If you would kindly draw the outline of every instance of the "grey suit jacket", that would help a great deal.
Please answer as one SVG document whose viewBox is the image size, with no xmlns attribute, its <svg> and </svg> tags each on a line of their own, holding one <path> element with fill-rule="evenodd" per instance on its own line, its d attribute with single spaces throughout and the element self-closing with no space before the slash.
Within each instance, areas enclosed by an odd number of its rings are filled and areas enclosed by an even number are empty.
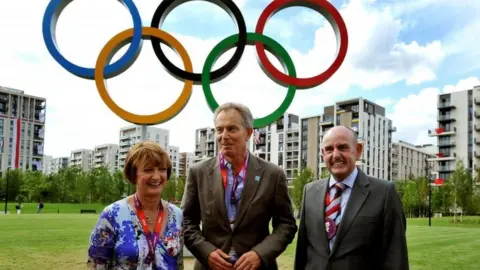
<svg viewBox="0 0 480 270">
<path fill-rule="evenodd" d="M 325 195 L 328 189 L 328 178 L 315 181 L 307 184 L 304 188 L 300 223 L 295 258 L 294 270 L 408 270 L 409 266 L 406 239 L 406 220 L 398 194 L 393 183 L 368 176 L 359 169 L 358 175 L 342 218 L 332 250 L 330 250 L 324 223 L 324 203 Z"/>
<path fill-rule="evenodd" d="M 218 157 L 212 158 L 193 165 L 190 169 L 181 206 L 184 214 L 184 239 L 185 245 L 197 259 L 194 269 L 209 269 L 207 261 L 209 254 L 218 248 L 228 254 L 232 245 L 239 256 L 253 249 L 262 259 L 262 269 L 277 269 L 276 259 L 294 239 L 297 229 L 296 221 L 293 214 L 292 205 L 288 192 L 286 176 L 283 170 L 274 164 L 261 159 L 250 154 L 243 191 L 236 220 L 232 231 L 229 223 L 224 198 L 224 191 Z M 273 232 L 269 233 L 269 224 L 272 219 Z M 201 221 L 202 229 L 198 226 Z M 258 181 L 254 180 L 258 177 Z"/>
</svg>

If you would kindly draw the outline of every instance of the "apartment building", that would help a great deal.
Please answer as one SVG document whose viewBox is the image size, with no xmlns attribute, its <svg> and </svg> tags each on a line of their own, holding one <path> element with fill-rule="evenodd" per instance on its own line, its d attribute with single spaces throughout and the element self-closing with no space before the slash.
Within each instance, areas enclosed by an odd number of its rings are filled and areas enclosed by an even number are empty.
<svg viewBox="0 0 480 270">
<path fill-rule="evenodd" d="M 172 172 L 174 172 L 176 176 L 179 176 L 180 166 L 180 156 L 179 147 L 175 146 L 168 146 L 167 149 L 167 151 L 169 154 L 170 159 L 172 163 Z"/>
<path fill-rule="evenodd" d="M 437 137 L 437 147 L 436 157 L 429 160 L 437 162 L 437 171 L 433 173 L 436 175 L 438 180 L 447 181 L 450 177 L 456 166 L 458 161 L 462 159 L 465 168 L 475 175 L 475 171 L 480 165 L 480 85 L 467 90 L 456 92 L 440 94 L 437 101 L 437 107 L 438 111 L 437 118 L 437 126 L 428 130 L 428 136 Z"/>
<path fill-rule="evenodd" d="M 216 156 L 218 148 L 216 141 L 215 132 L 215 128 L 209 127 L 204 127 L 195 131 L 195 151 L 194 153 L 197 158 L 195 161 L 197 162 L 204 159 L 204 158 Z"/>
<path fill-rule="evenodd" d="M 101 144 L 103 145 L 98 145 L 94 147 L 93 162 L 93 168 L 98 168 L 102 166 L 108 168 L 109 171 L 112 172 L 117 168 L 118 168 L 118 157 L 119 145 L 115 144 Z"/>
<path fill-rule="evenodd" d="M 317 178 L 321 176 L 327 169 L 321 151 L 323 136 L 328 130 L 335 126 L 340 125 L 346 126 L 351 128 L 356 132 L 360 142 L 364 145 L 364 150 L 361 158 L 356 164 L 368 175 L 382 179 L 388 180 L 392 180 L 391 161 L 391 153 L 392 133 L 396 131 L 396 128 L 392 126 L 392 121 L 385 117 L 385 108 L 366 99 L 360 97 L 357 98 L 339 101 L 332 105 L 324 108 L 324 114 L 301 118 L 300 139 L 300 164 L 302 168 L 307 167 L 311 169 Z"/>
<path fill-rule="evenodd" d="M 57 173 L 62 169 L 67 168 L 69 164 L 69 157 L 58 157 L 56 158 L 52 158 L 52 159 L 49 165 L 49 174 L 53 174 Z"/>
<path fill-rule="evenodd" d="M 263 159 L 271 162 L 283 168 L 285 171 L 288 181 L 291 181 L 295 177 L 295 173 L 299 170 L 299 155 L 300 145 L 299 116 L 288 113 L 287 112 L 274 123 L 264 128 L 256 129 L 251 139 L 248 143 L 248 148 L 257 156 Z"/>
<path fill-rule="evenodd" d="M 126 127 L 121 128 L 119 134 L 119 140 L 118 163 L 118 167 L 121 171 L 124 166 L 127 153 L 131 148 L 134 145 L 138 142 L 142 141 L 141 134 L 141 125 L 131 125 Z M 167 149 L 169 145 L 169 130 L 148 126 L 145 140 L 153 141 L 160 145 L 163 149 Z"/>
<path fill-rule="evenodd" d="M 89 171 L 92 169 L 93 161 L 93 152 L 95 151 L 88 149 L 79 149 L 71 151 L 69 166 L 75 166 L 85 171 Z"/>
<path fill-rule="evenodd" d="M 180 154 L 179 169 L 179 173 L 178 175 L 182 177 L 187 177 L 190 166 L 194 163 L 195 156 L 194 153 L 185 152 L 181 152 Z"/>
<path fill-rule="evenodd" d="M 10 168 L 17 168 L 21 170 L 43 171 L 44 140 L 45 124 L 46 102 L 45 98 L 28 95 L 21 90 L 0 86 L 0 171 L 3 172 Z"/>
<path fill-rule="evenodd" d="M 46 175 L 50 174 L 51 170 L 51 164 L 53 157 L 48 155 L 43 155 L 43 163 L 42 170 L 44 175 Z"/>
<path fill-rule="evenodd" d="M 392 180 L 403 180 L 411 178 L 411 177 L 416 178 L 429 175 L 431 170 L 426 171 L 427 163 L 431 163 L 428 160 L 435 157 L 435 153 L 430 151 L 432 151 L 432 144 L 423 145 L 414 145 L 404 141 L 392 142 L 392 159 L 391 157 L 392 165 Z"/>
</svg>

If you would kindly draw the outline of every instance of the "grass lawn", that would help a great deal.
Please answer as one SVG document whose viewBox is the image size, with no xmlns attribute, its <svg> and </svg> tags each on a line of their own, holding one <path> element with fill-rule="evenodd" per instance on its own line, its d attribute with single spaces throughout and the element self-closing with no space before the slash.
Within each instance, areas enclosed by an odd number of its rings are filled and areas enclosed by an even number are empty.
<svg viewBox="0 0 480 270">
<path fill-rule="evenodd" d="M 91 209 L 97 209 L 97 214 L 104 207 L 100 205 L 91 205 L 45 204 L 44 214 L 36 214 L 36 205 L 24 204 L 23 215 L 16 215 L 12 207 L 10 215 L 0 214 L 0 268 L 4 270 L 32 269 L 43 270 L 70 269 L 68 270 L 85 269 L 86 253 L 89 235 L 99 215 L 93 214 L 78 215 L 80 208 Z M 446 269 L 465 270 L 478 269 L 478 261 L 475 257 L 480 249 L 480 217 L 466 217 L 461 225 L 452 223 L 452 217 L 438 219 L 432 219 L 432 227 L 428 227 L 428 219 L 409 219 L 407 232 L 410 263 L 412 270 L 439 270 Z M 287 249 L 278 260 L 281 269 L 293 269 L 294 242 Z M 192 259 L 186 259 L 186 269 L 192 269 Z M 66 214 L 57 214 L 57 208 L 60 212 Z"/>
</svg>

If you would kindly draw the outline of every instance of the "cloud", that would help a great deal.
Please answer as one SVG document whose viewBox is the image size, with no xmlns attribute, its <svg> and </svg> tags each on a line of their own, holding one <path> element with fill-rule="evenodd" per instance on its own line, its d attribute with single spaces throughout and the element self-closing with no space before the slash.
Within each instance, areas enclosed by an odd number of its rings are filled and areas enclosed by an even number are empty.
<svg viewBox="0 0 480 270">
<path fill-rule="evenodd" d="M 378 99 L 374 102 L 377 104 L 381 106 L 386 107 L 394 103 L 396 101 L 389 97 L 386 98 Z"/>
<path fill-rule="evenodd" d="M 397 128 L 397 132 L 394 135 L 394 139 L 399 140 L 403 140 L 417 144 L 431 143 L 436 144 L 436 138 L 428 137 L 428 129 L 434 129 L 437 125 L 437 105 L 438 95 L 442 93 L 450 93 L 456 91 L 462 91 L 471 89 L 475 86 L 480 84 L 479 78 L 475 77 L 470 77 L 466 79 L 459 80 L 456 85 L 445 85 L 442 92 L 439 88 L 427 88 L 423 89 L 417 94 L 411 94 L 406 97 L 400 99 L 393 107 L 393 112 L 387 115 L 392 121 Z"/>
<path fill-rule="evenodd" d="M 71 75 L 50 57 L 44 44 L 41 31 L 42 15 L 49 1 L 45 0 L 29 1 L 27 6 L 26 0 L 4 1 L 0 4 L 0 24 L 13 26 L 0 28 L 0 35 L 5 42 L 0 43 L 0 81 L 2 85 L 23 90 L 28 94 L 47 97 L 46 135 L 45 154 L 56 156 L 69 155 L 71 150 L 79 148 L 92 148 L 96 145 L 106 143 L 118 143 L 119 128 L 127 124 L 108 109 L 99 97 L 94 82 Z M 417 83 L 434 78 L 437 65 L 441 62 L 443 47 L 439 41 L 421 45 L 414 42 L 406 44 L 397 39 L 403 24 L 387 10 L 378 10 L 369 2 L 354 0 L 340 9 L 349 28 L 350 40 L 349 52 L 343 65 L 333 77 L 321 86 L 306 90 L 297 91 L 293 102 L 288 111 L 297 114 L 307 113 L 313 108 L 330 104 L 340 96 L 345 96 L 351 87 L 357 85 L 367 88 L 383 86 L 398 82 Z M 57 29 L 57 41 L 63 55 L 72 62 L 84 66 L 93 67 L 99 52 L 107 41 L 119 32 L 131 27 L 131 17 L 124 7 L 115 1 L 78 0 L 71 3 L 60 16 Z M 168 74 L 156 58 L 147 39 L 137 60 L 132 67 L 118 77 L 108 80 L 109 93 L 118 104 L 135 113 L 144 114 L 166 109 L 180 94 L 183 84 Z M 212 85 L 213 92 L 219 103 L 230 101 L 242 102 L 251 107 L 255 117 L 264 116 L 274 110 L 282 101 L 287 89 L 272 82 L 261 69 L 257 62 L 253 47 L 248 46 L 238 67 L 225 79 Z M 206 103 L 201 86 L 195 86 L 189 102 L 181 113 L 174 119 L 158 126 L 170 130 L 172 145 L 180 146 L 180 151 L 194 151 L 194 129 L 212 125 L 212 114 Z M 299 77 L 311 77 L 326 69 L 332 62 L 336 52 L 335 36 L 330 26 L 326 24 L 315 30 L 313 47 L 306 52 L 290 50 Z M 219 41 L 221 37 L 201 39 L 171 32 L 185 47 L 192 59 L 195 72 L 200 72 L 206 56 Z M 150 18 L 159 1 L 137 1 L 142 18 Z M 163 47 L 168 58 L 179 67 L 183 67 L 179 57 L 165 46 Z M 215 65 L 214 70 L 223 64 L 234 54 L 231 49 L 221 57 Z M 269 58 L 279 70 L 281 64 L 270 54 Z M 125 52 L 128 45 L 115 55 L 114 62 Z M 377 51 L 370 60 L 374 65 L 367 61 L 371 51 Z M 278 35 L 288 36 L 286 29 Z M 242 5 L 247 6 L 243 0 Z"/>
<path fill-rule="evenodd" d="M 349 58 L 355 71 L 361 72 L 351 72 L 358 75 L 355 79 L 356 83 L 365 88 L 374 88 L 406 80 L 407 84 L 417 84 L 435 79 L 435 72 L 444 59 L 444 51 L 440 41 L 433 41 L 423 45 L 414 40 L 408 44 L 399 40 L 400 32 L 406 27 L 404 22 L 400 19 L 395 17 L 389 8 L 379 9 L 373 7 L 372 1 L 361 1 L 357 0 L 348 4 L 343 13 L 349 31 L 351 43 Z"/>
<path fill-rule="evenodd" d="M 477 86 L 480 85 L 480 79 L 472 76 L 468 78 L 457 81 L 459 82 L 455 85 L 448 85 L 444 86 L 443 91 L 445 93 L 449 93 L 453 92 L 462 91 L 468 90 L 473 88 L 473 86 Z"/>
</svg>

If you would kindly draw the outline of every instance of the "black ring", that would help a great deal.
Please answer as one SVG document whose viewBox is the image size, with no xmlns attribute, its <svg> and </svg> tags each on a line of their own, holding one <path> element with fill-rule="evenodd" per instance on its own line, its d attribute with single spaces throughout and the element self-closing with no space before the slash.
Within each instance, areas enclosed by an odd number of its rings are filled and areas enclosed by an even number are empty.
<svg viewBox="0 0 480 270">
<path fill-rule="evenodd" d="M 247 42 L 247 30 L 245 21 L 240 10 L 233 0 L 204 0 L 216 4 L 226 11 L 235 21 L 239 31 L 239 40 L 235 52 L 230 60 L 222 67 L 214 71 L 212 71 L 210 76 L 212 82 L 217 82 L 232 72 L 239 62 L 244 52 Z M 170 74 L 174 77 L 182 81 L 188 80 L 193 81 L 194 84 L 201 84 L 202 73 L 191 73 L 179 68 L 168 60 L 161 48 L 161 41 L 157 38 L 152 37 L 151 39 L 152 46 L 156 56 Z M 151 27 L 160 28 L 168 14 L 176 7 L 182 4 L 194 0 L 163 0 L 157 8 L 153 16 L 151 23 Z"/>
</svg>

